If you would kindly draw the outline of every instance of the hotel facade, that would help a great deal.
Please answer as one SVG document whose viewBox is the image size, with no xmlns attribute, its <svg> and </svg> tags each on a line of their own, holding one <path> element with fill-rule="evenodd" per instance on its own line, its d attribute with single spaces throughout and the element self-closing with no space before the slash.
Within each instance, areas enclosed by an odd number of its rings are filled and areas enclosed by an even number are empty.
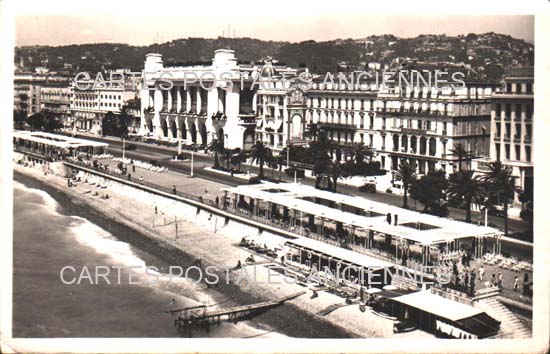
<svg viewBox="0 0 550 354">
<path fill-rule="evenodd" d="M 414 164 L 421 175 L 440 168 L 448 174 L 459 168 L 456 159 L 450 152 L 456 144 L 461 143 L 476 156 L 488 156 L 490 132 L 492 85 L 466 83 L 465 87 L 460 89 L 427 87 L 409 88 L 390 87 L 381 89 L 370 89 L 366 87 L 354 90 L 342 89 L 336 85 L 316 85 L 307 92 L 308 99 L 307 120 L 308 124 L 316 124 L 327 131 L 329 136 L 344 149 L 358 143 L 362 143 L 373 149 L 382 168 L 392 171 L 397 169 L 400 162 L 406 160 Z M 344 152 L 344 160 L 350 154 Z"/>
<path fill-rule="evenodd" d="M 515 68 L 507 71 L 503 80 L 502 86 L 493 96 L 490 156 L 491 160 L 501 161 L 512 169 L 513 176 L 516 177 L 516 186 L 524 191 L 526 185 L 532 185 L 533 173 L 533 137 L 534 87 L 534 67 L 528 68 Z"/>
<path fill-rule="evenodd" d="M 262 65 L 239 64 L 233 50 L 221 49 L 216 51 L 211 65 L 183 67 L 164 67 L 160 54 L 147 54 L 144 71 L 145 83 L 141 93 L 142 115 L 141 133 L 164 139 L 179 139 L 186 144 L 207 145 L 215 139 L 222 140 L 227 148 L 250 149 L 254 141 L 260 141 L 273 150 L 280 151 L 290 144 L 304 143 L 306 128 L 315 123 L 340 145 L 339 159 L 345 160 L 352 153 L 346 148 L 360 142 L 374 150 L 383 168 L 395 171 L 400 161 L 407 160 L 415 164 L 418 173 L 423 174 L 436 169 L 443 169 L 448 175 L 459 168 L 456 159 L 450 152 L 456 144 L 461 143 L 476 156 L 489 156 L 489 148 L 491 117 L 491 98 L 495 85 L 479 83 L 466 83 L 462 89 L 421 87 L 413 89 L 362 87 L 347 89 L 341 86 L 316 82 L 306 89 L 296 89 L 288 78 L 296 78 L 299 74 L 298 70 L 279 66 L 268 60 Z M 258 84 L 264 75 L 272 80 Z M 171 87 L 167 89 L 167 81 L 171 82 Z"/>
<path fill-rule="evenodd" d="M 268 57 L 262 65 L 239 64 L 233 50 L 220 49 L 215 52 L 212 64 L 186 67 L 164 67 L 161 54 L 147 54 L 144 70 L 144 84 L 141 95 L 142 121 L 140 133 L 163 139 L 180 139 L 184 144 L 206 146 L 215 140 L 222 141 L 226 148 L 250 149 L 257 139 L 263 141 L 271 148 L 283 148 L 292 130 L 302 135 L 304 120 L 299 120 L 300 127 L 293 130 L 289 123 L 286 93 L 290 86 L 266 78 L 272 78 L 276 75 L 295 76 L 296 70 L 275 65 Z"/>
<path fill-rule="evenodd" d="M 53 74 L 29 73 L 16 73 L 14 80 L 14 111 L 23 112 L 27 117 L 43 111 L 47 111 L 64 120 L 69 113 L 70 98 L 69 81 L 68 77 Z"/>
<path fill-rule="evenodd" d="M 124 84 L 111 85 L 107 83 L 96 83 L 92 80 L 85 80 L 73 81 L 70 88 L 70 111 L 71 113 L 68 124 L 78 130 L 100 135 L 102 134 L 102 123 L 106 114 L 110 112 L 116 115 L 120 113 L 123 106 L 128 104 L 132 100 L 139 100 L 139 79 L 131 79 L 126 75 Z M 131 111 L 139 120 L 140 109 Z M 125 71 L 115 71 L 116 74 L 125 75 Z"/>
</svg>

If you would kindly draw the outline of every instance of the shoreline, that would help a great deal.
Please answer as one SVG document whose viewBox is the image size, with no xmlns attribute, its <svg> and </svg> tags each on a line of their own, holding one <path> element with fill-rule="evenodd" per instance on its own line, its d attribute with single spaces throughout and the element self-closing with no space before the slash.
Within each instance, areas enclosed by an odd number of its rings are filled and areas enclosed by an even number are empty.
<svg viewBox="0 0 550 354">
<path fill-rule="evenodd" d="M 107 215 L 107 211 L 97 207 L 83 198 L 78 198 L 69 190 L 63 188 L 49 179 L 45 180 L 39 179 L 31 174 L 14 169 L 14 179 L 28 187 L 43 190 L 62 205 L 65 213 L 82 217 L 101 227 L 114 235 L 117 239 L 127 243 L 136 248 L 172 265 L 188 266 L 195 261 L 197 257 L 166 241 L 152 235 L 146 230 L 137 230 L 138 223 L 130 224 L 131 220 L 125 220 L 117 215 L 111 217 Z M 301 338 L 354 338 L 362 336 L 334 323 L 328 319 L 316 315 L 302 308 L 298 305 L 288 302 L 279 307 L 258 315 L 251 319 L 252 323 L 264 323 L 273 328 L 273 330 L 285 335 Z M 221 281 L 215 289 L 207 289 L 208 293 L 215 298 L 224 297 L 233 305 L 244 305 L 255 302 L 271 300 L 261 294 L 256 293 L 251 289 L 243 289 L 240 285 Z M 167 317 L 166 326 L 172 326 L 171 320 Z M 307 330 L 302 329 L 307 326 Z"/>
</svg>

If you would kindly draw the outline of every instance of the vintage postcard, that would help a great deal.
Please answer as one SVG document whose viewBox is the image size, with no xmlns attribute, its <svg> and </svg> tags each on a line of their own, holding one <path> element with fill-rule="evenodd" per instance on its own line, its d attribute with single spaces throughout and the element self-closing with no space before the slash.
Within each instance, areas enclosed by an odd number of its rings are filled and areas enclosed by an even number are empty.
<svg viewBox="0 0 550 354">
<path fill-rule="evenodd" d="M 548 352 L 548 246 L 545 205 L 546 185 L 548 70 L 550 1 L 461 2 L 285 1 L 268 2 L 86 1 L 2 1 L 2 180 L 1 351 L 8 352 L 518 352 Z"/>
</svg>

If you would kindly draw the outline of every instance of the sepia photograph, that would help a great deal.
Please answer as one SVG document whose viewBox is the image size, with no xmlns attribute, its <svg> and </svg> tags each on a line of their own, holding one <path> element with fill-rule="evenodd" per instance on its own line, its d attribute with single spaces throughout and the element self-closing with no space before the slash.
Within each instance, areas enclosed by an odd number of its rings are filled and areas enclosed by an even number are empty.
<svg viewBox="0 0 550 354">
<path fill-rule="evenodd" d="M 505 8 L 466 7 L 446 1 L 431 6 L 395 1 L 382 6 L 371 1 L 323 1 L 299 4 L 285 0 L 266 4 L 251 1 L 195 3 L 185 2 L 29 1 L 2 3 L 2 29 L 10 39 L 2 43 L 2 213 L 6 220 L 2 240 L 1 346 L 3 352 L 240 352 L 546 352 L 548 348 L 548 244 L 545 231 L 544 164 L 548 150 L 545 134 L 544 100 L 548 95 L 548 30 L 545 26 L 550 2 L 505 3 Z"/>
</svg>

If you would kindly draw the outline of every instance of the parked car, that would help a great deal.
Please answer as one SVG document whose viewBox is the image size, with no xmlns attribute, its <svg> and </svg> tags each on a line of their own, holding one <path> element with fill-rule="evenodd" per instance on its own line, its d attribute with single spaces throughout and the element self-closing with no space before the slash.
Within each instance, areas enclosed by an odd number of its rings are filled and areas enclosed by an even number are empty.
<svg viewBox="0 0 550 354">
<path fill-rule="evenodd" d="M 248 181 L 248 184 L 257 184 L 261 183 L 261 179 L 257 176 L 253 176 L 255 177 L 251 177 Z"/>
<path fill-rule="evenodd" d="M 376 193 L 376 184 L 374 183 L 366 183 L 358 187 L 359 191 L 363 192 L 372 193 Z"/>
</svg>

